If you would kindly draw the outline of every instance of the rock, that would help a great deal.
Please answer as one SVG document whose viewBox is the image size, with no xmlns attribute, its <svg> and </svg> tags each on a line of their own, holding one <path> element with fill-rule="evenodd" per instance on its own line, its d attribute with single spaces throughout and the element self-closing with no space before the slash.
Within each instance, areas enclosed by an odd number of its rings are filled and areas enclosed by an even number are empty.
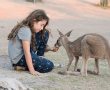
<svg viewBox="0 0 110 90">
<path fill-rule="evenodd" d="M 0 78 L 0 90 L 33 90 L 33 89 L 26 87 L 18 80 L 13 78 Z"/>
</svg>

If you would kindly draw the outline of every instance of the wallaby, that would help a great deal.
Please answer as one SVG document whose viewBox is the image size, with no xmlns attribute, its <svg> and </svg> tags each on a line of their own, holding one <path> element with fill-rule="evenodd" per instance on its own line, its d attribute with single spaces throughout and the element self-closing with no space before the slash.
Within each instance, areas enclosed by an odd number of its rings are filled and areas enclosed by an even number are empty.
<svg viewBox="0 0 110 90">
<path fill-rule="evenodd" d="M 60 46 L 63 46 L 65 49 L 67 53 L 69 60 L 69 62 L 66 69 L 68 70 L 66 71 L 68 71 L 71 64 L 75 56 L 76 61 L 75 62 L 74 72 L 75 70 L 76 72 L 78 60 L 80 56 L 82 56 L 83 62 L 81 70 L 81 75 L 83 76 L 87 76 L 87 62 L 89 58 L 95 58 L 95 61 L 96 73 L 99 74 L 99 59 L 107 59 L 109 65 L 110 67 L 110 47 L 108 41 L 102 36 L 98 34 L 94 33 L 86 34 L 80 37 L 74 41 L 73 42 L 69 41 L 67 37 L 69 37 L 71 32 L 73 31 L 70 31 L 64 35 L 62 32 L 58 31 L 60 36 L 54 46 L 58 50 Z"/>
</svg>

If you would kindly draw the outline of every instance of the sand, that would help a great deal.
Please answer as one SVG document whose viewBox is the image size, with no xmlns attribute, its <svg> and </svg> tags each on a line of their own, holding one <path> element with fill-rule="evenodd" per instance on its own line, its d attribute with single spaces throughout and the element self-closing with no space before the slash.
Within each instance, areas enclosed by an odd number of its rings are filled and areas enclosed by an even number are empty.
<svg viewBox="0 0 110 90">
<path fill-rule="evenodd" d="M 61 75 L 57 74 L 58 71 L 62 69 L 62 68 L 55 69 L 51 72 L 50 73 L 42 74 L 41 76 L 37 77 L 31 75 L 27 72 L 20 72 L 12 70 L 11 63 L 8 57 L 8 52 L 7 47 L 8 49 L 8 43 L 7 36 L 13 27 L 16 23 L 21 21 L 24 18 L 31 12 L 36 9 L 44 9 L 47 13 L 50 18 L 50 23 L 48 27 L 51 28 L 52 36 L 54 37 L 50 37 L 48 44 L 51 46 L 53 46 L 59 36 L 57 30 L 58 29 L 64 33 L 68 32 L 70 30 L 74 30 L 69 38 L 72 41 L 76 39 L 78 37 L 86 33 L 97 33 L 102 35 L 107 38 L 108 41 L 110 41 L 110 8 L 105 9 L 98 6 L 97 5 L 99 2 L 99 0 L 49 0 L 45 0 L 41 3 L 38 2 L 34 4 L 30 2 L 26 2 L 25 0 L 0 0 L 0 77 L 10 77 L 19 79 L 22 83 L 35 89 L 36 90 L 110 90 L 110 74 L 107 62 L 104 60 L 100 61 L 100 75 L 97 75 L 99 76 L 89 74 L 88 77 L 76 76 L 65 75 Z M 68 58 L 64 49 L 61 47 L 59 51 L 54 53 L 55 52 L 49 52 L 45 54 L 45 58 L 46 57 L 50 59 L 55 63 L 61 63 L 65 65 L 68 63 Z M 93 59 L 90 59 L 88 67 L 90 70 L 94 70 L 94 63 Z M 81 67 L 81 63 L 80 61 L 78 67 Z M 72 69 L 74 67 L 71 67 L 71 71 Z"/>
</svg>

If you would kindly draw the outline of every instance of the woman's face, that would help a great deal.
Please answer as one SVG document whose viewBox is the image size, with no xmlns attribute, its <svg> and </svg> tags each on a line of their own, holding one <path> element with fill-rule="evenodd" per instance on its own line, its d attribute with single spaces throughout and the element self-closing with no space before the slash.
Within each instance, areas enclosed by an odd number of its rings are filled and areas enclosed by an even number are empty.
<svg viewBox="0 0 110 90">
<path fill-rule="evenodd" d="M 47 22 L 47 20 L 41 20 L 43 21 L 34 22 L 33 24 L 33 28 L 36 33 L 41 31 L 41 29 L 42 31 Z"/>
</svg>

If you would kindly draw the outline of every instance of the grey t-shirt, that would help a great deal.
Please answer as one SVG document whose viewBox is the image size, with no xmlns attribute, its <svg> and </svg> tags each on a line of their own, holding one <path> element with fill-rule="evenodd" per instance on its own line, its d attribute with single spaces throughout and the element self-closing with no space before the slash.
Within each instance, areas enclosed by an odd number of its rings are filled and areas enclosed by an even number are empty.
<svg viewBox="0 0 110 90">
<path fill-rule="evenodd" d="M 30 42 L 31 42 L 31 31 L 29 27 L 25 26 L 25 27 L 20 28 L 20 30 L 19 30 L 17 35 L 15 39 L 16 40 L 9 40 L 8 47 L 8 51 L 9 57 L 14 65 L 15 64 L 21 59 L 21 58 L 24 54 L 23 47 L 22 46 L 22 42 L 20 41 L 25 40 L 26 40 Z"/>
</svg>

